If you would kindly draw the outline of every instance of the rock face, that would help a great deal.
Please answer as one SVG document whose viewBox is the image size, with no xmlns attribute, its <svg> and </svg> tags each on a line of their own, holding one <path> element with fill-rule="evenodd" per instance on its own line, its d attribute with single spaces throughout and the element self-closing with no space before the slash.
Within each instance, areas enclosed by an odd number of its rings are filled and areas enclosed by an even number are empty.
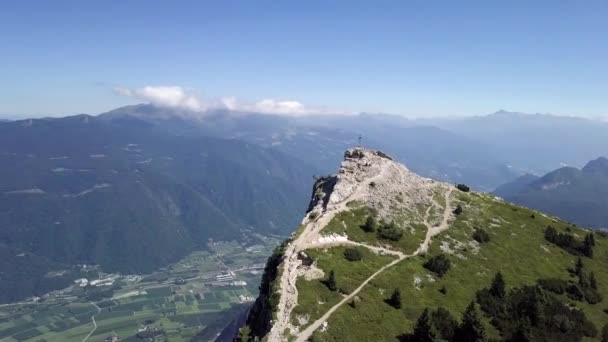
<svg viewBox="0 0 608 342">
<path fill-rule="evenodd" d="M 368 208 L 376 213 L 381 220 L 392 221 L 396 213 L 406 213 L 418 218 L 420 222 L 427 219 L 419 208 L 429 208 L 435 204 L 434 195 L 448 193 L 449 185 L 418 176 L 382 152 L 361 148 L 354 148 L 346 151 L 342 162 L 336 175 L 317 179 L 313 187 L 313 193 L 307 213 L 302 222 L 303 226 L 283 247 L 279 272 L 273 272 L 275 277 L 268 280 L 271 285 L 266 287 L 267 293 L 261 291 L 257 306 L 263 306 L 267 309 L 271 308 L 277 316 L 272 320 L 256 327 L 249 324 L 255 336 L 267 336 L 269 341 L 282 341 L 291 336 L 298 336 L 299 329 L 291 324 L 290 318 L 291 312 L 297 304 L 298 294 L 296 283 L 298 278 L 309 274 L 314 266 L 309 263 L 303 263 L 302 254 L 304 250 L 312 248 L 324 248 L 341 245 L 353 245 L 362 246 L 376 253 L 393 255 L 401 259 L 409 256 L 400 251 L 388 249 L 383 246 L 376 245 L 372 246 L 349 240 L 349 236 L 322 232 L 328 223 L 338 214 L 356 207 Z M 251 323 L 260 317 L 250 317 Z M 426 249 L 421 246 L 417 253 Z M 272 299 L 272 305 L 265 305 Z M 423 244 L 429 244 L 427 238 Z M 260 311 L 252 309 L 253 313 Z"/>
<path fill-rule="evenodd" d="M 449 185 L 422 177 L 410 171 L 403 165 L 394 161 L 388 156 L 382 152 L 359 148 L 348 149 L 336 177 L 336 181 L 327 201 L 331 206 L 347 201 L 357 201 L 366 206 L 377 210 L 382 218 L 389 218 L 395 211 L 391 208 L 399 207 L 408 209 L 414 208 L 418 205 L 429 205 L 432 199 L 433 192 L 441 188 L 446 189 Z"/>
</svg>

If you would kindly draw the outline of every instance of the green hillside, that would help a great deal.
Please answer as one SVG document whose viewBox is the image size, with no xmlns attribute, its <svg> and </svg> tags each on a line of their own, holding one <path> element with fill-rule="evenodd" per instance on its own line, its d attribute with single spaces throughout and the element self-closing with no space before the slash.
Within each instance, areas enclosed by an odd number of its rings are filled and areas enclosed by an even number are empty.
<svg viewBox="0 0 608 342">
<path fill-rule="evenodd" d="M 236 141 L 211 138 L 189 138 L 170 134 L 152 127 L 137 119 L 109 122 L 94 117 L 82 115 L 67 118 L 14 121 L 0 124 L 0 256 L 0 303 L 16 300 L 67 286 L 73 279 L 83 276 L 75 265 L 88 264 L 100 265 L 105 272 L 137 273 L 149 272 L 178 260 L 194 250 L 205 249 L 209 240 L 237 240 L 253 232 L 285 235 L 297 222 L 308 192 L 307 181 L 315 171 L 295 159 L 275 151 Z"/>
<path fill-rule="evenodd" d="M 501 272 L 504 277 L 508 291 L 515 291 L 525 286 L 534 286 L 542 279 L 559 279 L 576 285 L 579 281 L 572 271 L 579 256 L 571 253 L 545 240 L 544 234 L 547 226 L 555 227 L 558 231 L 571 234 L 581 239 L 588 231 L 511 204 L 497 201 L 488 195 L 458 193 L 455 197 L 462 206 L 463 211 L 448 230 L 436 236 L 427 255 L 403 261 L 371 281 L 358 295 L 355 307 L 351 305 L 343 306 L 330 317 L 327 329 L 323 332 L 317 331 L 313 336 L 314 341 L 376 340 L 395 340 L 399 336 L 413 332 L 417 320 L 425 309 L 446 308 L 456 319 L 460 319 L 469 303 L 476 300 L 476 293 L 485 287 L 489 287 L 497 272 Z M 608 294 L 608 239 L 596 233 L 593 259 L 581 256 L 586 272 L 593 272 L 597 282 L 597 290 L 605 298 Z M 595 304 L 573 299 L 566 294 L 558 294 L 542 289 L 543 296 L 553 297 L 573 308 L 580 309 L 599 331 L 608 321 L 608 303 L 602 301 Z M 452 267 L 441 277 L 425 268 L 424 264 L 433 257 L 446 253 Z M 491 322 L 491 316 L 483 311 L 477 302 L 478 310 L 488 339 L 506 338 Z M 395 288 L 400 290 L 402 301 L 401 309 L 396 309 L 384 302 Z M 489 241 L 479 244 L 472 238 L 476 228 L 483 228 L 489 234 Z M 346 268 L 335 272 L 347 276 L 350 270 Z M 343 280 L 338 276 L 337 281 L 338 287 Z M 334 292 L 334 296 L 340 298 L 340 293 Z M 417 285 L 415 279 L 421 279 Z M 578 339 L 571 335 L 573 341 Z M 555 336 L 563 336 L 557 332 Z"/>
<path fill-rule="evenodd" d="M 492 195 L 454 190 L 446 193 L 448 201 L 441 201 L 437 194 L 434 208 L 390 208 L 394 212 L 427 212 L 424 221 L 436 227 L 447 202 L 452 214 L 447 229 L 433 236 L 427 251 L 416 254 L 414 249 L 424 238 L 427 228 L 417 215 L 397 215 L 392 223 L 375 220 L 375 229 L 368 229 L 369 218 L 377 214 L 375 209 L 354 205 L 334 216 L 323 230 L 348 236 L 348 240 L 368 246 L 383 246 L 406 256 L 399 262 L 395 256 L 376 254 L 364 248 L 359 258 L 347 257 L 344 246 L 306 249 L 311 264 L 323 271 L 324 276 L 310 280 L 300 276 L 297 280 L 298 300 L 290 315 L 291 333 L 285 332 L 289 340 L 338 341 L 527 341 L 565 341 L 600 340 L 608 337 L 608 247 L 608 237 L 570 224 L 553 217 L 502 201 Z M 260 326 L 254 309 L 249 325 L 241 330 L 241 339 L 269 338 L 270 326 Z M 382 231 L 390 226 L 396 227 L 404 235 L 397 241 L 388 240 Z M 269 305 L 274 310 L 271 325 L 276 323 L 280 308 L 275 297 Z M 270 277 L 271 287 L 275 292 L 280 276 Z M 258 302 L 265 300 L 263 288 Z M 380 270 L 390 262 L 395 265 Z"/>
</svg>

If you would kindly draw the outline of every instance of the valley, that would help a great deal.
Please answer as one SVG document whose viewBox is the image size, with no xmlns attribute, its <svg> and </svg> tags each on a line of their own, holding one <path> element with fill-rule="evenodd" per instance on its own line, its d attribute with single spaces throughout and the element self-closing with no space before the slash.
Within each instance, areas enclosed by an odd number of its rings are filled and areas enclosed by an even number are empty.
<svg viewBox="0 0 608 342">
<path fill-rule="evenodd" d="M 72 286 L 21 302 L 0 305 L 0 341 L 103 341 L 106 337 L 115 336 L 122 341 L 134 341 L 147 336 L 161 336 L 172 341 L 188 341 L 196 336 L 203 340 L 214 339 L 217 334 L 251 304 L 257 295 L 259 280 L 268 254 L 280 242 L 277 237 L 257 235 L 249 243 L 227 242 L 210 242 L 207 250 L 194 252 L 177 262 L 152 273 L 137 275 L 107 274 L 100 273 L 99 279 L 77 279 Z"/>
</svg>

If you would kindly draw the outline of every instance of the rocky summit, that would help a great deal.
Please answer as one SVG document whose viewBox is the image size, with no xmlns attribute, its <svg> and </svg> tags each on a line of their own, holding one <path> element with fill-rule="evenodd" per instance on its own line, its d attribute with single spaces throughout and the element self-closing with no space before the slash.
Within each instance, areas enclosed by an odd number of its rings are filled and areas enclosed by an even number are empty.
<svg viewBox="0 0 608 342">
<path fill-rule="evenodd" d="M 337 174 L 316 179 L 310 204 L 300 227 L 269 259 L 260 288 L 260 294 L 238 336 L 242 340 L 293 341 L 353 341 L 422 341 L 439 340 L 456 341 L 517 340 L 522 336 L 537 340 L 598 338 L 608 318 L 603 299 L 608 293 L 608 277 L 603 271 L 608 265 L 607 241 L 605 236 L 572 225 L 541 213 L 513 205 L 489 194 L 471 192 L 465 184 L 453 185 L 418 176 L 382 152 L 363 148 L 353 148 L 346 151 Z"/>
</svg>

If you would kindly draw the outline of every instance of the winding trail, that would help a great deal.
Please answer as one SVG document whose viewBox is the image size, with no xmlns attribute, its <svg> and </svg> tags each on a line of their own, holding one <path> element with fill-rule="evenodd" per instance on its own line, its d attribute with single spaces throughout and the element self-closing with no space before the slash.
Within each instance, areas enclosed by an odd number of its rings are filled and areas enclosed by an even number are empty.
<svg viewBox="0 0 608 342">
<path fill-rule="evenodd" d="M 337 203 L 329 203 L 322 214 L 313 221 L 306 224 L 312 227 L 307 227 L 296 240 L 292 241 L 288 246 L 284 254 L 283 268 L 280 280 L 280 298 L 277 313 L 277 317 L 268 335 L 268 342 L 274 342 L 285 341 L 284 332 L 290 325 L 290 320 L 292 309 L 297 305 L 298 291 L 296 285 L 297 278 L 299 274 L 298 268 L 301 263 L 298 259 L 298 253 L 308 248 L 312 245 L 320 246 L 315 243 L 319 237 L 319 232 L 340 212 L 347 209 L 347 203 L 361 198 L 365 194 L 365 190 L 371 183 L 383 178 L 387 170 L 389 164 L 385 164 L 377 175 L 369 178 L 364 182 L 360 183 L 358 187 L 348 196 Z"/>
<path fill-rule="evenodd" d="M 90 333 L 81 341 L 83 342 L 87 341 L 90 337 L 95 331 L 97 329 L 97 325 L 95 319 L 95 315 L 92 315 L 91 318 L 92 322 L 94 326 Z M 90 304 L 94 306 L 97 310 L 97 314 L 99 314 L 101 312 L 101 308 L 97 306 L 98 305 L 90 301 Z"/>
<path fill-rule="evenodd" d="M 449 220 L 451 212 L 450 201 L 450 196 L 453 190 L 454 189 L 450 188 L 445 194 L 445 206 L 442 221 L 438 226 L 433 226 L 428 223 L 431 205 L 427 211 L 424 221 L 425 226 L 427 226 L 427 233 L 423 242 L 415 252 L 409 255 L 402 255 L 397 259 L 386 265 L 381 268 L 369 277 L 356 289 L 350 294 L 344 298 L 327 311 L 322 317 L 318 319 L 297 335 L 296 342 L 306 342 L 310 337 L 336 310 L 349 301 L 356 295 L 372 280 L 381 273 L 405 259 L 410 258 L 428 250 L 432 237 L 438 234 L 449 227 Z M 439 205 L 437 203 L 433 201 L 435 205 Z"/>
</svg>

